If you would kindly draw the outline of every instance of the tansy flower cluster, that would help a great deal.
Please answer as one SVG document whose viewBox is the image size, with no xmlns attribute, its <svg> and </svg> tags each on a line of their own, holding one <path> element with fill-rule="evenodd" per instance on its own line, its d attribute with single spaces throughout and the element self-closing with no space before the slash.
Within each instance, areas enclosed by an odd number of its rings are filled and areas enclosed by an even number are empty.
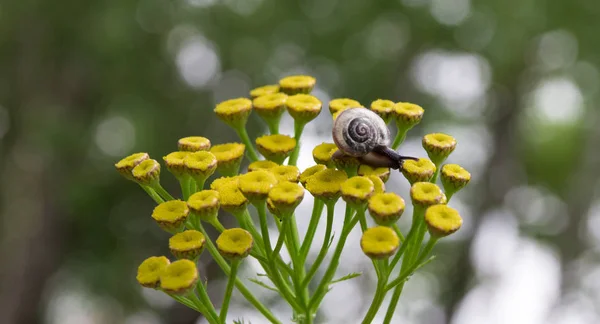
<svg viewBox="0 0 600 324">
<path fill-rule="evenodd" d="M 448 205 L 452 197 L 469 183 L 471 174 L 459 165 L 444 163 L 458 144 L 452 136 L 439 133 L 424 135 L 422 142 L 426 157 L 402 160 L 393 170 L 372 157 L 392 159 L 409 131 L 423 119 L 424 109 L 415 104 L 378 99 L 364 106 L 356 100 L 345 98 L 333 99 L 327 104 L 333 121 L 349 109 L 362 109 L 374 123 L 384 138 L 390 123 L 398 130 L 392 143 L 362 155 L 348 152 L 332 142 L 322 143 L 312 149 L 314 165 L 302 170 L 296 167 L 305 126 L 322 112 L 322 102 L 310 94 L 317 81 L 312 76 L 297 75 L 280 79 L 279 84 L 262 86 L 251 91 L 248 98 L 235 98 L 220 103 L 214 108 L 215 115 L 238 134 L 241 143 L 214 143 L 202 136 L 185 137 L 176 141 L 176 150 L 162 157 L 165 168 L 179 181 L 180 193 L 173 196 L 160 185 L 161 164 L 146 153 L 135 153 L 117 162 L 114 167 L 126 178 L 138 184 L 157 204 L 150 216 L 166 234 L 165 241 L 173 257 L 151 255 L 138 266 L 137 281 L 144 287 L 160 290 L 184 305 L 201 313 L 209 323 L 225 323 L 234 288 L 271 323 L 290 322 L 278 318 L 252 294 L 236 273 L 246 257 L 254 258 L 262 267 L 268 283 L 257 277 L 250 281 L 277 293 L 292 309 L 294 323 L 314 323 L 323 299 L 333 284 L 359 276 L 355 274 L 334 278 L 345 245 L 358 245 L 371 261 L 377 278 L 376 290 L 362 323 L 371 323 L 388 293 L 393 294 L 386 313 L 385 323 L 391 323 L 404 283 L 418 269 L 431 260 L 430 253 L 440 239 L 459 230 L 463 221 L 457 211 Z M 223 300 L 216 304 L 208 297 L 207 284 L 199 280 L 198 261 L 206 249 L 228 278 Z M 405 199 L 385 186 L 392 172 L 401 172 L 411 186 L 409 198 Z M 246 124 L 251 113 L 256 113 L 266 124 L 269 133 L 251 140 L 246 130 Z M 335 207 L 344 209 L 343 227 L 334 243 L 333 226 Z M 297 215 L 296 210 L 308 193 L 314 197 L 311 215 Z M 400 228 L 397 223 L 404 213 L 407 203 L 411 203 L 413 214 L 410 228 Z M 294 129 L 280 132 L 279 121 L 286 112 L 294 119 Z M 297 228 L 297 217 L 308 220 L 307 232 L 301 236 Z M 363 232 L 359 242 L 347 241 L 352 230 Z M 225 228 L 220 220 L 230 216 L 237 227 Z M 353 131 L 361 137 L 365 129 L 362 125 L 354 130 L 337 130 L 341 135 Z M 220 233 L 216 239 L 208 235 L 206 225 Z M 314 244 L 320 247 L 316 255 L 308 254 Z M 325 228 L 323 237 L 316 237 L 317 227 Z M 278 236 L 271 238 L 271 225 L 277 228 Z M 287 249 L 289 261 L 280 255 L 283 249 Z M 364 149 L 362 142 L 356 142 L 360 149 Z"/>
</svg>

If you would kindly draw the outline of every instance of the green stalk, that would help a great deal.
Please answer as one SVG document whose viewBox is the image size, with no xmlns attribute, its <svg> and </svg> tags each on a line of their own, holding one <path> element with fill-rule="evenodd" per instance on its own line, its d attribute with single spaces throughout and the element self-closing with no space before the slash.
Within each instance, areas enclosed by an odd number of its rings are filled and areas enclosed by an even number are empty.
<svg viewBox="0 0 600 324">
<path fill-rule="evenodd" d="M 396 150 L 403 142 L 405 140 L 406 136 L 407 133 L 409 129 L 398 127 L 398 130 L 395 138 L 392 144 L 392 149 Z"/>
<path fill-rule="evenodd" d="M 336 201 L 331 202 L 327 202 L 327 223 L 324 237 L 320 252 L 319 252 L 308 273 L 304 279 L 302 283 L 302 287 L 307 287 L 314 276 L 318 270 L 327 253 L 331 236 L 332 229 L 334 216 L 335 206 Z M 347 212 L 350 207 L 347 204 Z"/>
<path fill-rule="evenodd" d="M 232 294 L 236 276 L 239 265 L 239 260 L 233 260 L 231 264 L 231 269 L 227 284 L 225 293 L 223 301 L 220 312 L 219 318 L 221 323 L 225 323 L 226 321 L 228 308 L 230 303 L 231 296 Z"/>
<path fill-rule="evenodd" d="M 323 210 L 324 204 L 323 200 L 319 199 L 314 199 L 313 209 L 309 225 L 303 242 L 300 250 L 300 254 L 302 258 L 302 262 L 304 263 L 307 257 L 309 249 L 313 241 L 316 230 Z"/>
<path fill-rule="evenodd" d="M 175 200 L 175 198 L 166 191 L 160 184 L 161 183 L 158 183 L 154 185 L 150 188 L 157 192 L 165 201 L 171 200 Z"/>
<path fill-rule="evenodd" d="M 394 230 L 398 236 L 399 238 L 401 243 L 403 243 L 405 240 L 405 238 L 402 233 L 397 224 L 393 224 L 393 226 L 392 226 Z"/>
<path fill-rule="evenodd" d="M 167 294 L 173 299 L 191 309 L 195 310 L 200 313 L 204 316 L 207 317 L 207 312 L 206 308 L 202 305 L 196 305 L 196 303 L 192 301 L 190 301 L 187 297 L 181 296 L 174 294 Z"/>
<path fill-rule="evenodd" d="M 247 154 L 249 158 L 250 162 L 254 162 L 258 160 L 259 158 L 254 146 L 249 137 L 245 126 L 239 129 L 235 129 L 242 142 L 246 147 Z"/>
<path fill-rule="evenodd" d="M 180 185 L 183 198 L 184 201 L 187 201 L 190 195 L 189 188 L 190 187 L 189 185 L 190 181 L 192 181 L 191 177 L 187 176 L 185 176 L 181 178 L 178 178 Z"/>
<path fill-rule="evenodd" d="M 405 281 L 407 277 L 411 275 L 425 260 L 428 256 L 436 244 L 438 240 L 438 238 L 431 237 L 421 253 L 417 261 L 412 264 L 409 268 L 404 271 L 400 273 L 399 277 L 391 281 L 386 287 L 386 291 L 389 290 Z"/>
<path fill-rule="evenodd" d="M 207 293 L 205 288 L 200 280 L 196 285 L 196 290 L 199 292 L 200 296 L 199 298 L 195 293 L 191 292 L 191 297 L 197 305 L 201 305 L 205 308 L 207 312 L 206 317 L 209 322 L 214 323 L 219 323 L 219 318 L 217 313 Z"/>
<path fill-rule="evenodd" d="M 140 184 L 141 188 L 158 204 L 160 204 L 164 202 L 164 200 L 151 188 L 144 185 Z"/>
<path fill-rule="evenodd" d="M 273 251 L 272 258 L 276 257 L 279 253 L 282 247 L 286 237 L 287 229 L 289 227 L 290 219 L 289 219 L 291 215 L 288 215 L 288 216 L 284 218 L 283 223 L 281 227 L 280 233 L 274 250 Z"/>
<path fill-rule="evenodd" d="M 379 308 L 385 297 L 386 292 L 385 288 L 385 284 L 387 280 L 387 277 L 383 278 L 379 278 L 378 281 L 377 286 L 371 305 L 368 310 L 362 322 L 364 324 L 371 324 L 374 318 L 377 314 Z"/>
<path fill-rule="evenodd" d="M 306 123 L 298 122 L 296 119 L 294 122 L 294 137 L 296 141 L 296 145 L 290 156 L 288 161 L 288 165 L 296 165 L 299 155 L 300 147 L 301 145 L 300 140 Z"/>
</svg>

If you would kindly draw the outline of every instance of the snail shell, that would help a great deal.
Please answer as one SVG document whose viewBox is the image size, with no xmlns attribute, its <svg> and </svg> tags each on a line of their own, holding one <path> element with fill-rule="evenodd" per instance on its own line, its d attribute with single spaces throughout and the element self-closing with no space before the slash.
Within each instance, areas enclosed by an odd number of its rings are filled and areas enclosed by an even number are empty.
<svg viewBox="0 0 600 324">
<path fill-rule="evenodd" d="M 388 147 L 390 144 L 390 132 L 386 124 L 382 118 L 370 110 L 365 108 L 351 108 L 340 113 L 334 122 L 332 135 L 335 143 L 339 150 L 348 155 L 356 157 L 364 156 L 380 147 Z"/>
</svg>

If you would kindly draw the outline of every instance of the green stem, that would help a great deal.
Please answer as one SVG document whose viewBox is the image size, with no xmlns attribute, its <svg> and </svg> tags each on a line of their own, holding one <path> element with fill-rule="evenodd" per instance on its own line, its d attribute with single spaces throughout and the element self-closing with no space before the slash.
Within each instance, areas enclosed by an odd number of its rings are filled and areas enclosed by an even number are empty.
<svg viewBox="0 0 600 324">
<path fill-rule="evenodd" d="M 209 222 L 219 233 L 221 233 L 225 230 L 224 226 L 220 223 L 218 219 L 215 218 L 215 219 Z"/>
<path fill-rule="evenodd" d="M 302 287 L 307 287 L 310 282 L 318 270 L 327 253 L 330 241 L 333 224 L 335 207 L 335 201 L 326 203 L 327 209 L 327 222 L 324 239 L 320 250 L 308 273 L 304 279 L 302 283 Z"/>
<path fill-rule="evenodd" d="M 371 324 L 379 309 L 384 299 L 386 291 L 385 290 L 385 284 L 387 280 L 387 276 L 386 278 L 382 278 L 378 279 L 377 287 L 370 307 L 367 312 L 362 322 L 364 324 Z"/>
<path fill-rule="evenodd" d="M 396 150 L 402 143 L 405 140 L 406 136 L 407 133 L 409 129 L 398 127 L 398 130 L 395 138 L 392 144 L 392 149 Z"/>
<path fill-rule="evenodd" d="M 437 179 L 439 175 L 440 170 L 440 166 L 436 165 L 436 169 L 433 176 L 432 177 L 430 181 L 430 182 L 435 184 L 437 181 Z"/>
<path fill-rule="evenodd" d="M 152 189 L 157 193 L 166 201 L 171 200 L 175 200 L 175 198 L 166 191 L 160 184 L 161 183 L 158 183 L 154 185 L 153 184 Z"/>
<path fill-rule="evenodd" d="M 254 162 L 258 160 L 259 160 L 259 158 L 254 146 L 249 137 L 247 131 L 245 127 L 243 127 L 239 129 L 235 129 L 242 142 L 246 147 L 247 154 L 249 158 L 250 162 Z"/>
<path fill-rule="evenodd" d="M 140 184 L 141 188 L 158 204 L 160 204 L 164 202 L 164 200 L 151 188 L 144 185 Z"/>
<path fill-rule="evenodd" d="M 185 176 L 183 177 L 178 179 L 180 184 L 181 189 L 184 202 L 188 200 L 190 195 L 189 190 L 189 184 L 192 180 L 189 176 Z"/>
<path fill-rule="evenodd" d="M 394 230 L 398 236 L 399 238 L 401 243 L 403 243 L 405 240 L 405 238 L 402 233 L 397 224 L 393 224 L 393 226 L 392 226 Z"/>
<path fill-rule="evenodd" d="M 190 295 L 190 297 L 196 304 L 205 308 L 207 312 L 206 317 L 209 322 L 214 323 L 220 323 L 219 318 L 217 313 L 207 293 L 205 288 L 200 279 L 196 285 L 196 290 L 200 294 L 199 298 L 193 291 Z"/>
<path fill-rule="evenodd" d="M 203 316 L 207 317 L 207 312 L 206 308 L 202 305 L 198 305 L 193 301 L 191 301 L 186 297 L 173 294 L 167 294 L 175 300 L 183 305 L 187 306 L 187 307 L 197 311 L 198 312 L 200 312 Z"/>
<path fill-rule="evenodd" d="M 300 141 L 303 131 L 304 128 L 306 124 L 295 120 L 294 125 L 294 137 L 296 141 L 296 145 L 290 156 L 288 161 L 288 165 L 296 165 L 299 155 L 300 147 L 301 145 Z"/>
<path fill-rule="evenodd" d="M 316 231 L 324 206 L 324 202 L 320 199 L 314 199 L 313 209 L 309 225 L 303 242 L 300 250 L 300 254 L 302 258 L 302 262 L 304 263 L 306 259 Z"/>
<path fill-rule="evenodd" d="M 272 257 L 275 258 L 279 253 L 282 247 L 286 237 L 287 229 L 289 227 L 290 219 L 289 219 L 291 215 L 288 215 L 288 216 L 284 218 L 283 222 L 277 242 L 274 250 L 273 251 Z"/>
<path fill-rule="evenodd" d="M 405 270 L 400 273 L 399 277 L 391 281 L 386 287 L 386 291 L 389 290 L 405 281 L 407 277 L 408 277 L 423 263 L 430 253 L 436 244 L 439 238 L 432 237 L 428 242 L 419 256 L 416 262 L 415 262 L 409 267 Z"/>
<path fill-rule="evenodd" d="M 226 321 L 228 308 L 230 303 L 231 296 L 232 294 L 236 276 L 239 265 L 239 260 L 234 260 L 231 264 L 231 271 L 229 276 L 223 301 L 220 312 L 219 318 L 221 323 L 225 323 Z"/>
<path fill-rule="evenodd" d="M 300 298 L 301 302 L 305 307 L 307 319 L 309 318 L 312 322 L 312 315 L 310 309 L 308 309 L 309 291 L 307 286 L 302 285 L 306 276 L 306 272 L 304 260 L 301 258 L 299 253 L 300 249 L 300 245 L 299 236 L 295 216 L 293 213 L 290 217 L 290 226 L 288 228 L 288 233 L 290 237 L 289 243 L 291 243 L 291 250 L 290 257 L 291 257 L 295 275 L 293 279 L 296 289 L 296 293 Z"/>
<path fill-rule="evenodd" d="M 365 210 L 366 207 L 362 206 L 357 209 L 357 217 L 359 217 L 359 221 L 362 233 L 366 231 L 367 227 L 367 223 L 366 219 Z M 378 279 L 379 281 L 382 275 L 381 270 L 379 265 L 375 260 L 371 260 L 374 268 Z"/>
<path fill-rule="evenodd" d="M 265 252 L 269 259 L 272 254 L 272 248 L 269 235 L 268 224 L 266 214 L 266 201 L 260 201 L 255 206 L 258 212 L 260 225 L 263 241 Z"/>
<path fill-rule="evenodd" d="M 268 123 L 267 124 L 269 129 L 270 134 L 273 135 L 279 134 L 279 129 L 280 119 L 281 117 L 278 119 L 266 122 Z"/>
</svg>

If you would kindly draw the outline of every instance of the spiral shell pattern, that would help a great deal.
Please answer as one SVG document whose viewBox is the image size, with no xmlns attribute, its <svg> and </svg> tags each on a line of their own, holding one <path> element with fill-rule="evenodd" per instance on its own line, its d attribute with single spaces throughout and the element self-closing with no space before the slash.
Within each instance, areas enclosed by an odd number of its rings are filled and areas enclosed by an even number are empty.
<svg viewBox="0 0 600 324">
<path fill-rule="evenodd" d="M 342 111 L 334 123 L 332 135 L 335 143 L 339 150 L 348 155 L 357 157 L 366 155 L 378 146 L 389 146 L 390 142 L 390 132 L 382 118 L 375 113 L 365 108 L 353 108 Z"/>
</svg>

